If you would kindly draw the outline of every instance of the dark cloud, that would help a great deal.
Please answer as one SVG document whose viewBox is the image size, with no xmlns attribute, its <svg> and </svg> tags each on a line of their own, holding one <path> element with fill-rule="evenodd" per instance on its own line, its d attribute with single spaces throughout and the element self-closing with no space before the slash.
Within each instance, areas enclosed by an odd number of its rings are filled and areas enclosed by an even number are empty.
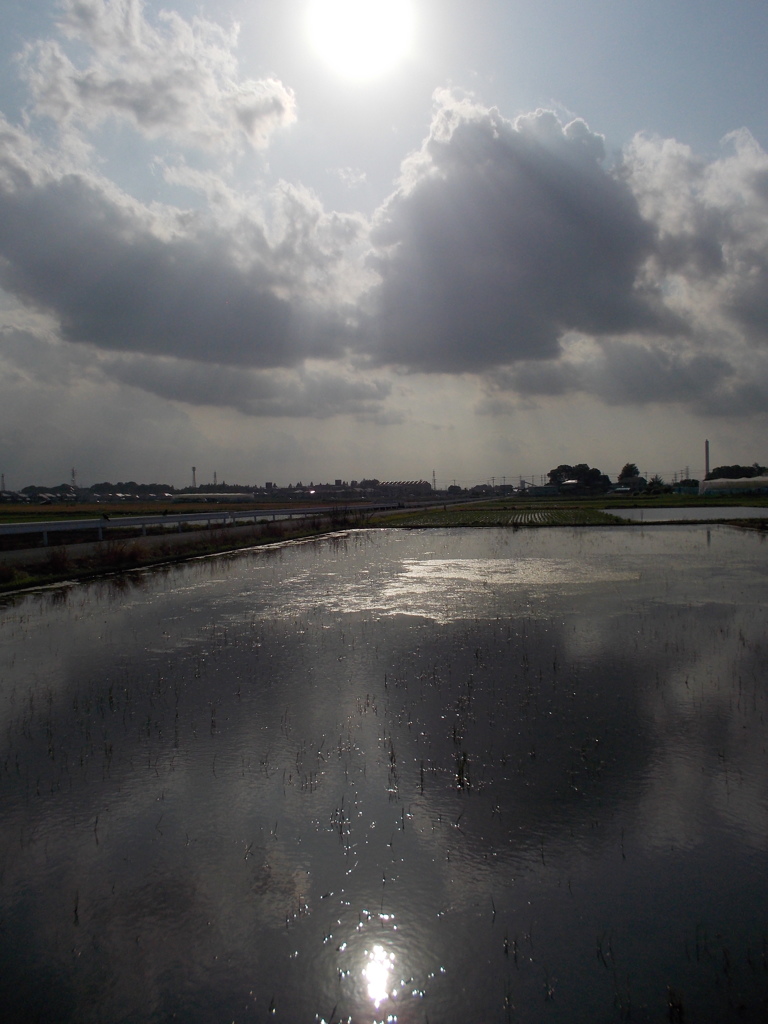
<svg viewBox="0 0 768 1024">
<path fill-rule="evenodd" d="M 518 358 L 487 376 L 488 400 L 483 408 L 497 411 L 510 397 L 554 397 L 579 394 L 595 396 L 608 405 L 645 406 L 652 404 L 682 407 L 702 416 L 756 416 L 768 410 L 768 298 L 768 157 L 750 135 L 742 130 L 725 140 L 723 154 L 707 162 L 674 140 L 637 135 L 611 175 L 630 191 L 647 233 L 653 236 L 634 272 L 655 301 L 662 296 L 667 314 L 638 332 L 628 321 L 619 329 L 605 331 L 606 322 L 561 335 L 559 348 L 529 353 L 518 349 Z M 542 294 L 532 289 L 531 295 L 538 305 Z M 558 310 L 558 299 L 551 298 L 552 308 Z"/>
<path fill-rule="evenodd" d="M 313 302 L 285 294 L 282 250 L 273 253 L 263 236 L 255 238 L 247 264 L 235 250 L 226 232 L 207 219 L 178 220 L 167 234 L 128 203 L 121 204 L 81 176 L 69 175 L 58 180 L 0 191 L 0 279 L 4 287 L 35 306 L 55 314 L 66 340 L 91 343 L 99 348 L 182 356 L 200 361 L 266 367 L 293 365 L 305 358 L 339 355 L 342 327 L 331 314 Z M 296 260 L 311 260 L 306 243 Z"/>
<path fill-rule="evenodd" d="M 674 403 L 683 404 L 698 400 L 703 394 L 716 391 L 724 381 L 736 375 L 733 366 L 720 356 L 669 351 L 661 346 L 613 339 L 595 346 L 594 352 L 580 359 L 564 359 L 558 362 L 526 362 L 495 377 L 494 389 L 511 390 L 530 395 L 555 395 L 581 391 L 597 395 L 607 404 L 645 405 L 651 403 Z"/>
<path fill-rule="evenodd" d="M 557 361 L 525 361 L 486 377 L 487 399 L 480 411 L 499 411 L 512 395 L 540 398 L 555 397 L 581 393 L 596 396 L 607 406 L 670 406 L 685 407 L 702 416 L 754 416 L 768 411 L 768 358 L 752 359 L 747 365 L 714 352 L 698 352 L 691 346 L 676 348 L 668 343 L 607 339 L 580 353 L 569 354 Z"/>
<path fill-rule="evenodd" d="M 159 397 L 195 406 L 210 406 L 234 410 L 250 416 L 324 419 L 340 415 L 350 415 L 368 420 L 382 417 L 382 405 L 392 390 L 388 381 L 364 376 L 338 364 L 303 365 L 294 369 L 256 370 L 167 356 L 95 352 L 91 346 L 66 344 L 31 330 L 0 328 L 0 362 L 5 388 L 11 383 L 22 386 L 34 380 L 38 388 L 71 387 L 86 380 L 96 385 L 113 382 L 130 386 Z"/>
<path fill-rule="evenodd" d="M 194 405 L 212 405 L 231 408 L 250 416 L 289 417 L 324 419 L 338 415 L 352 415 L 366 418 L 377 417 L 382 403 L 391 390 L 387 383 L 363 378 L 337 368 L 309 368 L 287 371 L 246 371 L 224 366 L 202 366 L 197 362 L 166 358 L 123 356 L 102 360 L 101 368 L 110 378 L 165 398 Z"/>
<path fill-rule="evenodd" d="M 748 271 L 733 289 L 732 294 L 724 305 L 724 309 L 742 329 L 747 337 L 756 344 L 768 347 L 768 254 L 752 254 Z"/>
<path fill-rule="evenodd" d="M 509 122 L 497 112 L 443 94 L 422 150 L 405 163 L 400 187 L 381 210 L 372 238 L 376 248 L 370 260 L 382 281 L 370 297 L 373 313 L 371 352 L 375 360 L 427 371 L 472 371 L 525 359 L 556 359 L 561 334 L 570 328 L 600 334 L 669 327 L 675 319 L 664 311 L 657 292 L 638 283 L 638 271 L 653 249 L 653 230 L 642 218 L 629 187 L 604 169 L 602 140 L 578 120 L 564 127 L 551 112 L 543 111 Z"/>
<path fill-rule="evenodd" d="M 169 11 L 150 18 L 141 0 L 62 0 L 59 35 L 29 47 L 22 62 L 32 97 L 23 129 L 0 118 L 0 286 L 51 322 L 47 361 L 29 341 L 5 344 L 8 372 L 30 376 L 38 357 L 40 382 L 71 353 L 71 370 L 189 405 L 228 407 L 250 416 L 396 418 L 396 389 L 384 384 L 385 371 L 478 376 L 489 383 L 490 407 L 501 408 L 510 396 L 563 398 L 579 392 L 609 404 L 681 406 L 698 413 L 752 415 L 766 401 L 768 317 L 768 157 L 746 131 L 733 133 L 718 159 L 705 160 L 674 140 L 637 135 L 614 167 L 607 163 L 602 138 L 578 118 L 565 125 L 549 110 L 507 120 L 495 109 L 440 90 L 429 131 L 420 149 L 405 159 L 396 189 L 372 219 L 326 211 L 315 193 L 300 183 L 249 181 L 249 193 L 242 186 L 242 142 L 263 148 L 295 117 L 294 94 L 277 79 L 243 80 L 234 57 L 238 32 Z M 174 197 L 191 196 L 187 210 L 132 198 L 130 169 L 119 188 L 96 163 L 102 125 L 119 119 L 123 141 L 141 136 L 138 160 L 149 159 Z"/>
</svg>

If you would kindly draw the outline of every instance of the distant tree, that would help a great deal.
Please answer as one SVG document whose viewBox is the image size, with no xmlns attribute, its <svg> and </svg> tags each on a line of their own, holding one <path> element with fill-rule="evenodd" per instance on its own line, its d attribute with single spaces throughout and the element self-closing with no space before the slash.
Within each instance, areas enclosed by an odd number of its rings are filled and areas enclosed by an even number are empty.
<svg viewBox="0 0 768 1024">
<path fill-rule="evenodd" d="M 595 467 L 590 467 L 586 464 L 579 464 L 574 467 L 574 478 L 586 486 L 592 488 L 596 488 L 602 486 L 603 484 L 610 485 L 610 480 L 606 475 L 601 473 L 599 469 Z"/>
<path fill-rule="evenodd" d="M 738 479 L 749 478 L 762 475 L 767 472 L 766 467 L 761 466 L 755 462 L 750 466 L 734 465 L 717 467 L 707 474 L 705 480 L 720 479 Z"/>
<path fill-rule="evenodd" d="M 550 483 L 560 485 L 566 481 L 576 480 L 584 489 L 596 491 L 607 490 L 610 486 L 610 479 L 597 468 L 584 463 L 572 465 L 563 464 L 549 471 L 548 476 Z"/>
<path fill-rule="evenodd" d="M 241 493 L 251 491 L 252 487 L 250 485 L 232 484 L 227 485 L 224 480 L 219 483 L 214 484 L 212 483 L 199 485 L 197 489 L 198 493 L 204 494 L 229 493 Z"/>
<path fill-rule="evenodd" d="M 649 479 L 646 488 L 646 493 L 652 494 L 671 493 L 672 488 L 668 485 L 666 485 L 663 479 L 658 473 Z"/>
<path fill-rule="evenodd" d="M 632 478 L 640 476 L 639 470 L 636 464 L 632 463 L 625 464 L 620 473 L 618 478 L 620 482 Z"/>
<path fill-rule="evenodd" d="M 574 467 L 566 464 L 562 464 L 548 472 L 548 478 L 551 484 L 557 484 L 561 483 L 565 480 L 574 478 Z"/>
</svg>

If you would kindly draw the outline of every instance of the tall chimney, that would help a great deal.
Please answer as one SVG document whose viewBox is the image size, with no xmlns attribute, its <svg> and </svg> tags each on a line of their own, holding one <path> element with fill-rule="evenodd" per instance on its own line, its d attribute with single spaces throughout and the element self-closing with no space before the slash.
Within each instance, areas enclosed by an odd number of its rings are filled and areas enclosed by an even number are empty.
<svg viewBox="0 0 768 1024">
<path fill-rule="evenodd" d="M 708 438 L 705 442 L 705 477 L 709 476 L 710 470 L 710 463 L 709 442 Z"/>
</svg>

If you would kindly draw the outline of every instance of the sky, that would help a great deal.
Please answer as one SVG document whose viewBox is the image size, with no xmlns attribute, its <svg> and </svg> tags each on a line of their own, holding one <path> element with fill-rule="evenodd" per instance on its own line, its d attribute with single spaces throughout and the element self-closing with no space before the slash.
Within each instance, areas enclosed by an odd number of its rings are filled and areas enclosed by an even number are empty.
<svg viewBox="0 0 768 1024">
<path fill-rule="evenodd" d="M 710 440 L 711 465 L 768 463 L 768 5 L 751 0 L 642 0 L 215 0 L 3 0 L 0 25 L 0 464 L 7 488 L 62 483 L 131 480 L 186 486 L 193 481 L 239 483 L 436 479 L 438 486 L 538 479 L 556 465 L 588 462 L 614 479 L 627 461 L 666 478 L 704 473 L 704 440 Z"/>
</svg>

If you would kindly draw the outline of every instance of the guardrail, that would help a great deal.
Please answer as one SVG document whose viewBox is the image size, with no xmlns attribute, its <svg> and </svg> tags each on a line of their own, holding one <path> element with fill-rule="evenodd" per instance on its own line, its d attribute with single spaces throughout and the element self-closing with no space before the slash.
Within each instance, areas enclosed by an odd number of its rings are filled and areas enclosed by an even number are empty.
<svg viewBox="0 0 768 1024">
<path fill-rule="evenodd" d="M 220 511 L 216 510 L 190 513 L 166 513 L 148 516 L 124 516 L 116 517 L 105 515 L 96 519 L 78 519 L 6 524 L 0 524 L 0 536 L 27 534 L 42 534 L 43 546 L 49 546 L 51 533 L 94 532 L 98 541 L 104 540 L 110 531 L 140 527 L 142 535 L 146 535 L 148 527 L 176 528 L 180 532 L 185 524 L 206 523 L 208 528 L 251 522 L 255 524 L 263 520 L 274 521 L 281 519 L 328 517 L 365 512 L 385 511 L 399 507 L 397 502 L 386 503 L 344 506 L 290 507 L 279 509 L 256 508 Z"/>
</svg>

